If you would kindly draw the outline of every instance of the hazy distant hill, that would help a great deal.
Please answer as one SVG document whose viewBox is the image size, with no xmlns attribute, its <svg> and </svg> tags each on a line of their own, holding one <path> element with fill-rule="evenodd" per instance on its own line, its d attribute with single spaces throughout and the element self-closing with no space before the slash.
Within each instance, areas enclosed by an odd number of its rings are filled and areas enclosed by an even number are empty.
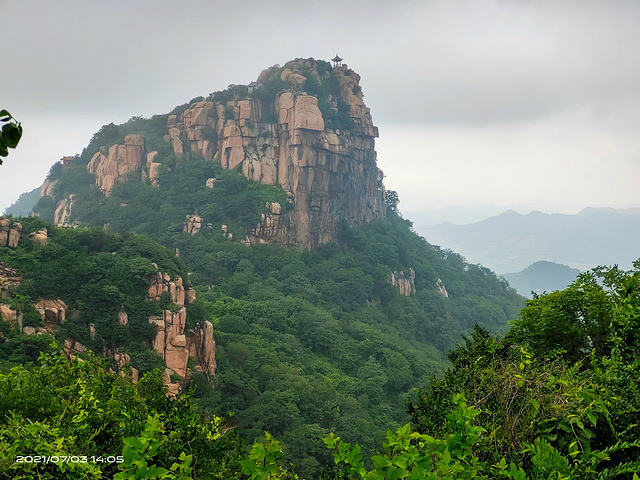
<svg viewBox="0 0 640 480">
<path fill-rule="evenodd" d="M 476 223 L 465 225 L 442 224 L 431 227 L 417 227 L 418 232 L 430 242 L 459 252 L 472 263 L 480 263 L 498 272 L 513 272 L 521 270 L 539 260 L 544 260 L 560 263 L 584 270 L 603 264 L 618 264 L 624 268 L 630 268 L 632 262 L 640 256 L 640 213 L 635 209 L 620 210 L 588 208 L 576 215 L 548 214 L 537 211 L 522 215 L 512 210 Z"/>
<path fill-rule="evenodd" d="M 503 206 L 481 206 L 477 207 L 463 206 L 450 206 L 434 209 L 425 209 L 410 211 L 403 211 L 404 217 L 409 219 L 413 222 L 417 229 L 424 227 L 438 225 L 446 222 L 458 225 L 463 225 L 478 222 L 500 214 L 510 209 L 522 214 L 530 213 L 534 209 L 523 206 L 515 206 L 511 207 Z"/>
<path fill-rule="evenodd" d="M 568 266 L 546 261 L 538 261 L 521 271 L 516 273 L 507 273 L 502 275 L 520 294 L 532 298 L 531 291 L 539 294 L 563 289 L 573 282 L 580 273 L 580 270 L 574 269 Z"/>
<path fill-rule="evenodd" d="M 38 187 L 33 190 L 28 192 L 22 193 L 16 201 L 6 208 L 4 213 L 5 215 L 22 216 L 28 216 L 31 212 L 33 208 L 40 198 L 40 187 Z"/>
</svg>

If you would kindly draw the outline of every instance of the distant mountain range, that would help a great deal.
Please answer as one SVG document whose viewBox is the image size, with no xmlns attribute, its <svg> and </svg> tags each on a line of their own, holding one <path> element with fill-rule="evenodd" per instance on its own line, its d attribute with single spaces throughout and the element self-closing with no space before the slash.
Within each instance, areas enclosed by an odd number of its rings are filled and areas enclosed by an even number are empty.
<svg viewBox="0 0 640 480">
<path fill-rule="evenodd" d="M 499 273 L 519 271 L 538 261 L 543 260 L 567 265 L 582 270 L 587 270 L 596 266 L 617 264 L 624 268 L 630 268 L 633 261 L 640 258 L 640 207 L 621 210 L 609 208 L 586 208 L 576 215 L 550 214 L 534 211 L 524 215 L 511 210 L 475 223 L 460 225 L 445 223 L 433 226 L 416 226 L 416 231 L 427 239 L 430 243 L 451 249 L 465 256 L 469 262 L 481 264 Z"/>
<path fill-rule="evenodd" d="M 532 299 L 531 291 L 540 294 L 563 289 L 572 283 L 581 272 L 568 266 L 546 261 L 538 261 L 521 271 L 516 273 L 508 273 L 501 275 L 522 295 Z"/>
<path fill-rule="evenodd" d="M 493 216 L 499 215 L 508 210 L 513 210 L 521 214 L 527 214 L 535 209 L 520 205 L 518 206 L 450 206 L 434 209 L 425 209 L 402 212 L 404 217 L 410 219 L 418 228 L 437 225 L 448 222 L 458 225 L 463 225 L 478 222 Z"/>
<path fill-rule="evenodd" d="M 41 196 L 40 187 L 39 187 L 31 191 L 21 194 L 17 200 L 4 210 L 4 215 L 23 216 L 28 216 L 31 212 L 33 208 L 40 198 Z"/>
</svg>

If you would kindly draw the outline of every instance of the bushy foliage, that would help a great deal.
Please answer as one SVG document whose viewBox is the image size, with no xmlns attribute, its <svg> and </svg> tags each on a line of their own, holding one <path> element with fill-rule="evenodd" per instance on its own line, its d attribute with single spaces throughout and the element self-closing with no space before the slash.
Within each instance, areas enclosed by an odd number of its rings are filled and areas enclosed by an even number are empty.
<svg viewBox="0 0 640 480">
<path fill-rule="evenodd" d="M 8 154 L 8 148 L 12 149 L 16 148 L 22 136 L 22 128 L 21 123 L 16 120 L 7 110 L 2 109 L 0 112 L 0 122 L 1 126 L 0 131 L 0 165 L 2 165 L 3 161 L 1 157 L 6 157 Z"/>
<path fill-rule="evenodd" d="M 54 353 L 40 356 L 38 368 L 15 367 L 8 373 L 0 376 L 0 476 L 7 478 L 79 479 L 84 478 L 172 478 L 184 480 L 189 478 L 238 479 L 241 472 L 239 463 L 243 456 L 235 432 L 222 432 L 223 418 L 203 420 L 189 396 L 167 397 L 159 371 L 147 374 L 134 386 L 130 378 L 108 373 L 103 360 L 90 355 L 85 361 L 68 360 L 54 347 Z M 17 463 L 18 456 L 57 456 L 58 462 L 33 461 Z M 86 461 L 63 462 L 62 457 L 84 457 Z"/>
<path fill-rule="evenodd" d="M 478 327 L 464 345 L 449 354 L 454 367 L 441 379 L 433 378 L 429 390 L 418 390 L 416 399 L 407 404 L 416 428 L 423 433 L 438 434 L 447 429 L 443 413 L 449 408 L 456 393 L 464 393 L 474 405 L 483 409 L 477 420 L 489 433 L 474 452 L 482 461 L 497 462 L 501 456 L 524 467 L 529 478 L 617 478 L 631 478 L 631 473 L 640 471 L 640 399 L 639 392 L 640 314 L 640 262 L 636 262 L 634 270 L 627 273 L 615 268 L 599 268 L 580 278 L 564 291 L 541 296 L 530 301 L 506 337 L 497 340 Z"/>
</svg>

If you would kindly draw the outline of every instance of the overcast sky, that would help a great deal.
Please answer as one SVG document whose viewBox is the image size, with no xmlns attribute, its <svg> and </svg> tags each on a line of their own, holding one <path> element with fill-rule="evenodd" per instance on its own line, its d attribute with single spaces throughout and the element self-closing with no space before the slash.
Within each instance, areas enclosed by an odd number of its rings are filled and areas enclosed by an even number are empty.
<svg viewBox="0 0 640 480">
<path fill-rule="evenodd" d="M 102 124 L 124 122 L 132 116 L 164 113 L 194 97 L 255 80 L 262 69 L 300 56 L 330 60 L 337 52 L 360 76 L 365 99 L 381 132 L 377 145 L 379 164 L 386 174 L 385 185 L 399 192 L 401 211 L 456 205 L 524 205 L 550 212 L 576 212 L 586 206 L 640 207 L 640 1 L 491 1 L 270 0 L 265 2 L 234 0 L 96 0 L 0 0 L 0 23 L 3 37 L 0 64 L 0 108 L 8 109 L 25 126 L 24 138 L 0 168 L 0 212 L 22 193 L 41 184 L 50 166 L 64 155 L 79 153 Z"/>
</svg>

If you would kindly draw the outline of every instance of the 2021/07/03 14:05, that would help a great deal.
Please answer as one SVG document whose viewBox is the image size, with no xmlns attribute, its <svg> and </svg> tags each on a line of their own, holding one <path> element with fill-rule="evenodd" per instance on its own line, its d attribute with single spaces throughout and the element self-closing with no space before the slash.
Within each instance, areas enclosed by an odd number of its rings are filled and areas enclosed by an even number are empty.
<svg viewBox="0 0 640 480">
<path fill-rule="evenodd" d="M 16 463 L 41 463 L 45 464 L 52 463 L 124 463 L 124 457 L 120 455 L 121 456 L 48 456 L 32 455 L 20 456 L 20 455 L 16 457 Z"/>
</svg>

